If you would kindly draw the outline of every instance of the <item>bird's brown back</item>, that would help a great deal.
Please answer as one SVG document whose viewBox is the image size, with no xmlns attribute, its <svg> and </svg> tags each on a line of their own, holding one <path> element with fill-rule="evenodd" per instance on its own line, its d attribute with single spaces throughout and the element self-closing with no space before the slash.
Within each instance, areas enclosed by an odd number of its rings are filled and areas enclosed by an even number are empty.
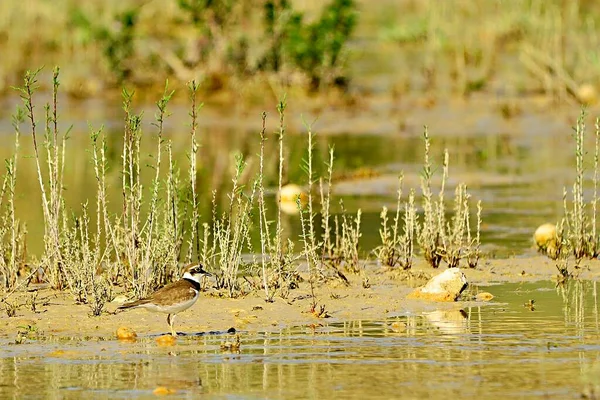
<svg viewBox="0 0 600 400">
<path fill-rule="evenodd" d="M 153 303 L 160 306 L 170 305 L 170 304 L 183 302 L 194 296 L 197 291 L 193 282 L 187 280 L 187 279 L 183 279 L 169 284 L 158 290 L 148 297 L 124 304 L 118 308 L 121 309 L 125 309 L 139 306 L 150 303 Z"/>
</svg>

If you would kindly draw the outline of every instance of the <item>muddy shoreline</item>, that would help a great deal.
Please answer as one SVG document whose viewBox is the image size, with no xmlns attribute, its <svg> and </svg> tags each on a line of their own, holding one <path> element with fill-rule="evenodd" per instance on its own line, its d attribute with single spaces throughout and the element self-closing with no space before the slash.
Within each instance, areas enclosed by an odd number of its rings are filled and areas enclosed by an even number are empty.
<svg viewBox="0 0 600 400">
<path fill-rule="evenodd" d="M 317 317 L 310 312 L 312 300 L 308 283 L 301 283 L 299 288 L 291 291 L 286 299 L 276 296 L 273 303 L 264 302 L 263 292 L 256 292 L 237 299 L 221 298 L 211 289 L 204 293 L 194 306 L 177 316 L 175 327 L 178 332 L 192 335 L 211 332 L 225 332 L 231 328 L 243 332 L 273 332 L 297 326 L 305 326 L 309 329 L 334 322 L 362 320 L 380 320 L 397 316 L 440 310 L 458 310 L 471 306 L 499 303 L 504 301 L 497 296 L 488 303 L 467 300 L 450 303 L 430 302 L 405 298 L 413 289 L 437 272 L 419 260 L 409 275 L 397 270 L 386 270 L 372 264 L 366 266 L 364 276 L 368 277 L 368 288 L 363 287 L 363 276 L 347 274 L 351 286 L 347 286 L 338 281 L 332 281 L 318 286 L 315 290 L 318 305 L 325 307 L 327 318 Z M 15 293 L 12 300 L 20 304 L 15 317 L 3 317 L 4 326 L 0 335 L 9 339 L 15 337 L 22 327 L 33 326 L 45 337 L 81 339 L 97 338 L 114 339 L 117 328 L 124 326 L 130 327 L 141 337 L 159 335 L 169 332 L 165 315 L 152 313 L 143 310 L 117 311 L 118 303 L 108 303 L 104 313 L 98 317 L 91 316 L 88 306 L 75 304 L 67 291 L 59 292 L 32 286 L 26 292 Z M 494 294 L 493 284 L 507 282 L 530 282 L 556 279 L 557 271 L 554 261 L 540 255 L 502 259 L 482 260 L 477 269 L 463 269 L 470 284 L 466 297 L 470 298 L 482 290 Z M 580 279 L 597 281 L 600 277 L 599 260 L 587 260 L 580 269 L 574 271 Z M 26 303 L 37 289 L 36 313 Z"/>
</svg>

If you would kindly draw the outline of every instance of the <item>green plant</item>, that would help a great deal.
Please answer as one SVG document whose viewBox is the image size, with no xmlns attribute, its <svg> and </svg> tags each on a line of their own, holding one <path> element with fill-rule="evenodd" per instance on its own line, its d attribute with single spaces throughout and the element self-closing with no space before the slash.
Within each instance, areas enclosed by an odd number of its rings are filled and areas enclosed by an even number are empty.
<svg viewBox="0 0 600 400">
<path fill-rule="evenodd" d="M 284 57 L 290 59 L 294 66 L 306 74 L 310 83 L 310 88 L 314 90 L 320 88 L 322 84 L 328 85 L 333 83 L 340 78 L 339 69 L 342 63 L 342 52 L 346 43 L 350 37 L 356 24 L 356 16 L 354 0 L 334 0 L 325 7 L 319 19 L 311 23 L 304 23 L 304 14 L 297 12 L 291 13 L 282 30 L 283 39 L 281 41 Z"/>
<path fill-rule="evenodd" d="M 279 294 L 283 297 L 287 297 L 289 290 L 297 287 L 300 278 L 295 263 L 303 255 L 299 254 L 294 254 L 294 242 L 288 238 L 285 242 L 282 220 L 281 196 L 277 195 L 277 208 L 275 226 L 275 231 L 272 238 L 269 229 L 269 225 L 274 221 L 267 221 L 266 208 L 264 204 L 264 193 L 261 201 L 261 196 L 259 192 L 259 217 L 262 221 L 261 236 L 261 246 L 265 243 L 265 248 L 268 250 L 269 262 L 268 264 L 272 273 L 271 278 L 267 280 L 267 284 L 273 287 L 274 290 L 279 289 Z M 281 193 L 284 179 L 284 140 L 286 132 L 285 117 L 285 112 L 287 105 L 285 96 L 277 103 L 277 110 L 279 118 L 279 126 L 276 134 L 278 147 L 277 180 L 277 193 Z M 264 131 L 261 131 L 261 167 L 263 164 L 264 153 L 262 147 L 265 143 Z M 260 191 L 264 192 L 262 172 L 259 171 L 258 186 Z M 274 296 L 275 292 L 270 295 Z"/>
<path fill-rule="evenodd" d="M 266 119 L 267 115 L 265 111 L 262 114 L 262 128 L 260 132 L 260 140 L 259 169 L 257 181 L 258 193 L 259 223 L 261 250 L 261 262 L 262 284 L 265 294 L 266 301 L 273 302 L 273 294 L 270 293 L 269 286 L 268 267 L 266 259 L 267 255 L 267 250 L 269 250 L 273 247 L 271 241 L 269 229 L 269 221 L 267 221 L 267 214 L 265 202 L 264 183 L 263 184 L 264 172 L 264 150 L 266 138 L 265 134 L 266 130 Z"/>
<path fill-rule="evenodd" d="M 319 265 L 317 252 L 319 245 L 317 242 L 314 221 L 315 215 L 313 211 L 312 198 L 312 190 L 315 179 L 313 168 L 314 134 L 312 131 L 312 127 L 307 125 L 307 157 L 302 159 L 301 168 L 307 176 L 308 186 L 307 192 L 308 196 L 307 206 L 304 207 L 300 198 L 296 198 L 297 206 L 300 212 L 302 231 L 302 239 L 304 246 L 304 251 L 309 273 L 312 280 L 318 272 L 321 276 L 323 271 L 317 269 Z"/>
<path fill-rule="evenodd" d="M 204 104 L 197 105 L 197 96 L 198 86 L 196 82 L 192 81 L 189 85 L 190 98 L 191 102 L 191 107 L 190 118 L 191 116 L 190 136 L 191 142 L 189 156 L 190 163 L 189 170 L 189 183 L 190 187 L 189 194 L 189 202 L 191 206 L 191 211 L 190 236 L 188 240 L 188 251 L 186 259 L 188 263 L 192 261 L 192 256 L 195 249 L 198 255 L 200 251 L 199 222 L 199 213 L 197 187 L 197 155 L 199 146 L 197 140 L 197 129 L 198 125 L 197 120 L 199 110 Z"/>
<path fill-rule="evenodd" d="M 598 237 L 596 224 L 598 177 L 598 164 L 600 144 L 600 117 L 595 120 L 595 140 L 593 184 L 592 199 L 588 205 L 584 195 L 585 173 L 585 160 L 584 143 L 586 131 L 585 120 L 587 116 L 586 109 L 582 109 L 574 128 L 575 150 L 575 181 L 572 188 L 572 203 L 567 202 L 568 192 L 566 188 L 563 189 L 563 200 L 564 216 L 557 226 L 556 237 L 557 241 L 556 245 L 548 255 L 556 261 L 556 265 L 561 280 L 567 280 L 572 274 L 568 269 L 570 255 L 575 258 L 575 268 L 579 267 L 583 257 L 596 258 L 600 251 L 600 238 Z"/>
<path fill-rule="evenodd" d="M 391 229 L 389 226 L 387 207 L 383 207 L 380 215 L 381 221 L 380 235 L 381 243 L 374 251 L 377 258 L 382 265 L 390 267 L 400 266 L 404 271 L 412 267 L 414 255 L 414 247 L 416 223 L 417 219 L 416 214 L 414 193 L 411 189 L 408 200 L 403 206 L 401 202 L 403 177 L 402 174 L 399 179 L 399 186 L 397 198 L 396 211 Z M 404 209 L 403 218 L 403 231 L 400 233 L 400 211 Z"/>
<path fill-rule="evenodd" d="M 324 265 L 326 260 L 331 260 L 334 256 L 333 252 L 334 250 L 331 238 L 332 234 L 330 208 L 332 185 L 333 166 L 334 158 L 334 147 L 329 147 L 329 159 L 326 164 L 327 168 L 326 187 L 324 189 L 323 179 L 319 180 L 320 197 L 321 207 L 322 242 L 321 261 L 321 265 Z"/>
<path fill-rule="evenodd" d="M 82 207 L 82 216 L 73 218 L 73 224 L 69 225 L 69 219 L 64 218 L 61 242 L 61 252 L 64 264 L 64 279 L 76 302 L 88 305 L 93 316 L 99 316 L 105 305 L 112 297 L 112 287 L 101 272 L 102 259 L 106 256 L 99 246 L 100 236 L 91 237 L 89 226 L 90 222 L 86 203 Z"/>
<path fill-rule="evenodd" d="M 7 317 L 12 318 L 10 317 L 15 317 L 17 311 L 20 306 L 21 305 L 17 303 L 9 300 L 8 299 L 4 299 L 3 304 L 4 302 L 4 307 Z"/>
<path fill-rule="evenodd" d="M 281 202 L 279 198 L 275 217 L 270 217 L 267 210 L 265 179 L 268 156 L 266 113 L 262 113 L 257 172 L 254 179 L 248 179 L 251 161 L 238 151 L 232 158 L 233 174 L 226 204 L 221 204 L 214 189 L 212 200 L 212 223 L 201 223 L 199 182 L 197 123 L 199 107 L 196 102 L 197 84 L 190 83 L 191 121 L 189 140 L 187 174 L 182 185 L 179 177 L 180 171 L 173 160 L 172 145 L 163 135 L 164 123 L 169 114 L 167 106 L 173 94 L 166 85 L 156 106 L 155 129 L 148 162 L 144 156 L 143 114 L 134 112 L 133 93 L 123 90 L 124 130 L 121 152 L 114 157 L 116 166 L 110 164 L 109 138 L 102 127 L 90 133 L 90 155 L 96 182 L 95 203 L 84 202 L 74 210 L 67 210 L 63 197 L 63 182 L 67 135 L 58 131 L 58 72 L 56 68 L 53 78 L 53 101 L 46 108 L 46 135 L 42 147 L 33 134 L 34 160 L 40 188 L 45 234 L 42 262 L 32 268 L 32 275 L 41 267 L 45 273 L 44 277 L 58 289 L 68 289 L 76 302 L 86 304 L 94 315 L 101 315 L 117 284 L 136 297 L 141 297 L 172 280 L 176 276 L 178 263 L 199 260 L 215 271 L 217 288 L 230 297 L 245 295 L 249 290 L 263 290 L 266 301 L 272 301 L 277 294 L 285 298 L 301 281 L 299 270 L 305 266 L 312 297 L 312 310 L 318 310 L 316 286 L 333 277 L 350 285 L 343 273 L 361 274 L 363 288 L 370 287 L 369 277 L 365 275 L 361 258 L 362 212 L 348 213 L 341 201 L 338 215 L 331 215 L 334 150 L 330 147 L 325 178 L 317 178 L 319 153 L 315 151 L 316 138 L 311 125 L 307 124 L 307 149 L 301 165 L 307 181 L 307 203 L 297 198 L 303 248 L 295 254 L 292 241 L 285 237 Z M 412 190 L 404 203 L 402 197 L 402 177 L 399 183 L 395 216 L 392 223 L 385 208 L 382 212 L 381 244 L 375 252 L 382 263 L 407 269 L 411 268 L 414 256 L 414 240 L 418 241 L 428 261 L 445 261 L 451 268 L 466 259 L 470 267 L 476 266 L 480 256 L 481 203 L 477 203 L 477 229 L 471 229 L 470 198 L 465 185 L 458 185 L 453 199 L 454 209 L 452 215 L 446 216 L 444 191 L 448 175 L 448 152 L 444 157 L 440 191 L 435 197 L 432 190 L 433 168 L 430 161 L 430 140 L 425 129 L 425 159 L 422 183 L 424 216 L 421 224 L 416 217 L 415 196 Z M 21 91 L 26 111 L 15 116 L 16 150 L 3 182 L 0 205 L 9 207 L 0 226 L 4 244 L 11 237 L 7 248 L 17 249 L 13 259 L 5 252 L 5 262 L 20 265 L 28 261 L 18 244 L 18 230 L 11 236 L 5 227 L 15 221 L 12 200 L 16 183 L 16 166 L 19 135 L 18 126 L 27 115 L 36 133 L 33 99 L 36 84 L 35 73 L 28 73 Z M 278 103 L 279 125 L 276 143 L 271 148 L 279 153 L 272 165 L 278 176 L 277 189 L 281 192 L 284 175 L 285 98 Z M 108 187 L 113 183 L 121 193 L 119 212 L 111 211 Z M 319 182 L 321 209 L 316 211 L 313 196 L 316 182 Z M 31 276 L 15 283 L 3 302 L 19 287 L 28 283 Z M 260 255 L 251 236 L 257 228 L 260 232 Z M 318 232 L 317 214 L 320 210 L 322 232 Z"/>
<path fill-rule="evenodd" d="M 0 208 L 6 209 L 0 218 L 0 255 L 0 272 L 4 281 L 4 289 L 7 291 L 13 290 L 16 285 L 20 266 L 24 263 L 25 254 L 25 228 L 16 217 L 15 210 L 15 198 L 17 178 L 17 173 L 20 133 L 20 126 L 24 121 L 25 116 L 22 108 L 18 107 L 16 113 L 13 115 L 12 122 L 15 133 L 14 153 L 12 158 L 5 160 L 6 172 L 2 183 L 2 187 L 0 193 Z M 6 194 L 6 204 L 4 202 Z"/>
<path fill-rule="evenodd" d="M 340 204 L 342 212 L 341 223 L 341 236 L 339 252 L 344 264 L 345 269 L 353 273 L 357 273 L 361 272 L 359 254 L 359 240 L 361 236 L 360 230 L 361 218 L 361 209 L 357 211 L 356 217 L 352 220 L 348 217 L 343 205 L 343 201 L 340 199 Z"/>
<path fill-rule="evenodd" d="M 240 178 L 246 166 L 245 162 L 241 154 L 235 154 L 235 168 L 232 188 L 229 195 L 229 205 L 227 211 L 222 213 L 221 217 L 213 220 L 213 236 L 216 240 L 215 263 L 219 269 L 219 274 L 217 278 L 217 288 L 226 288 L 230 297 L 235 297 L 241 293 L 238 280 L 238 273 L 243 263 L 242 254 L 244 247 L 250 242 L 248 237 L 251 227 L 252 213 L 257 189 L 255 183 L 250 194 L 243 194 L 244 186 L 240 184 Z"/>
<path fill-rule="evenodd" d="M 169 157 L 169 170 L 167 174 L 167 198 L 160 195 L 164 183 L 160 181 L 164 148 L 163 127 L 164 119 L 167 115 L 167 105 L 173 93 L 166 87 L 160 100 L 156 103 L 158 111 L 156 115 L 156 151 L 152 167 L 154 174 L 150 187 L 149 209 L 145 214 L 142 210 L 145 193 L 143 189 L 142 178 L 140 146 L 142 138 L 142 114 L 136 115 L 132 113 L 132 103 L 133 93 L 123 90 L 125 117 L 125 133 L 121 158 L 122 176 L 123 212 L 111 226 L 115 227 L 113 243 L 116 256 L 126 261 L 123 271 L 126 287 L 132 290 L 136 297 L 142 297 L 168 282 L 173 277 L 181 248 L 181 233 L 177 228 L 180 224 L 176 221 L 182 216 L 177 213 L 177 199 L 172 161 Z M 171 235 L 161 233 L 163 229 Z M 167 151 L 171 151 L 168 144 Z"/>
<path fill-rule="evenodd" d="M 480 245 L 481 245 L 480 239 L 480 235 L 482 219 L 481 215 L 482 211 L 481 199 L 477 203 L 477 213 L 476 217 L 477 219 L 475 236 L 472 237 L 469 219 L 469 213 L 467 212 L 465 216 L 466 220 L 467 238 L 467 248 L 466 257 L 469 267 L 474 268 L 477 266 L 481 255 Z"/>
<path fill-rule="evenodd" d="M 431 180 L 433 172 L 430 160 L 430 141 L 427 127 L 424 128 L 424 141 L 425 145 L 424 158 L 424 165 L 421 180 L 421 185 L 423 200 L 423 210 L 424 212 L 422 224 L 417 225 L 417 238 L 419 245 L 422 249 L 425 260 L 434 268 L 438 267 L 442 259 L 439 249 L 441 241 L 441 234 L 439 230 L 439 222 L 440 220 L 439 213 L 445 211 L 439 209 L 438 205 L 443 203 L 434 201 L 431 186 Z M 440 195 L 443 199 L 443 192 L 445 184 L 445 176 L 443 174 Z"/>
<path fill-rule="evenodd" d="M 24 79 L 24 84 L 22 88 L 17 88 L 20 92 L 26 110 L 26 114 L 31 124 L 31 134 L 33 142 L 34 154 L 37 169 L 38 181 L 42 197 L 42 204 L 45 232 L 44 236 L 45 254 L 41 262 L 45 274 L 54 288 L 62 289 L 64 285 L 64 276 L 62 255 L 60 251 L 60 240 L 61 232 L 60 221 L 62 217 L 63 205 L 63 178 L 65 154 L 65 144 L 68 137 L 68 131 L 61 135 L 58 128 L 57 96 L 59 85 L 59 68 L 57 67 L 53 70 L 52 105 L 46 104 L 45 109 L 46 119 L 44 140 L 43 145 L 46 151 L 45 157 L 47 170 L 47 179 L 44 179 L 43 169 L 44 159 L 37 142 L 37 127 L 32 96 L 37 89 L 37 75 L 41 69 L 26 72 Z"/>
<path fill-rule="evenodd" d="M 75 28 L 83 31 L 85 36 L 96 42 L 101 44 L 103 54 L 108 65 L 109 70 L 115 79 L 115 83 L 119 85 L 132 77 L 136 60 L 136 28 L 140 11 L 139 7 L 127 9 L 114 15 L 110 24 L 104 25 L 98 22 L 91 16 L 86 15 L 79 7 L 72 10 L 71 21 Z"/>
<path fill-rule="evenodd" d="M 466 259 L 470 267 L 475 267 L 479 259 L 479 244 L 481 221 L 481 203 L 477 204 L 477 228 L 474 240 L 471 236 L 469 195 L 465 185 L 461 183 L 456 187 L 454 199 L 454 212 L 449 221 L 446 216 L 444 192 L 448 176 L 449 153 L 445 150 L 442 171 L 441 184 L 437 201 L 434 200 L 431 188 L 432 169 L 429 157 L 430 143 L 427 127 L 424 131 L 425 149 L 425 159 L 421 185 L 423 196 L 423 222 L 417 227 L 417 238 L 426 260 L 433 268 L 437 268 L 442 260 L 446 262 L 449 267 L 458 267 L 462 259 Z"/>
<path fill-rule="evenodd" d="M 39 312 L 37 308 L 38 302 L 37 304 L 39 292 L 40 291 L 37 290 L 33 291 L 29 297 L 26 302 L 27 306 L 30 308 L 31 312 L 35 313 Z"/>
<path fill-rule="evenodd" d="M 167 7 L 150 4 L 125 4 L 120 7 L 95 10 L 90 6 L 70 6 L 68 22 L 76 33 L 76 41 L 80 51 L 95 53 L 105 61 L 108 80 L 118 85 L 124 82 L 145 82 L 149 79 L 164 79 L 165 75 L 173 73 L 182 83 L 195 79 L 208 92 L 225 88 L 229 81 L 239 81 L 250 75 L 263 74 L 286 82 L 292 74 L 300 74 L 311 89 L 316 90 L 323 86 L 345 84 L 348 80 L 344 70 L 344 51 L 358 21 L 355 0 L 332 0 L 323 6 L 319 6 L 320 14 L 315 20 L 308 22 L 305 13 L 288 0 L 269 0 L 262 2 L 219 0 L 176 0 L 176 7 Z M 160 25 L 150 16 L 161 17 Z"/>
<path fill-rule="evenodd" d="M 447 263 L 449 267 L 458 267 L 461 259 L 465 257 L 464 253 L 468 244 L 465 241 L 466 237 L 465 233 L 470 229 L 466 228 L 469 224 L 469 208 L 468 204 L 469 196 L 466 191 L 466 186 L 460 183 L 455 190 L 454 205 L 454 214 L 448 223 L 445 218 L 441 218 L 444 214 L 440 212 L 440 217 L 439 226 L 442 233 L 441 238 L 441 245 L 439 250 L 443 260 Z M 444 162 L 444 168 L 447 169 L 447 162 Z"/>
<path fill-rule="evenodd" d="M 259 169 L 254 183 L 257 194 L 261 253 L 260 258 L 260 263 L 254 262 L 260 265 L 260 276 L 262 281 L 260 285 L 253 285 L 262 288 L 265 292 L 265 301 L 272 301 L 277 291 L 281 297 L 287 297 L 289 290 L 297 287 L 299 277 L 295 263 L 301 256 L 294 253 L 294 243 L 290 240 L 284 242 L 282 223 L 281 197 L 277 195 L 277 208 L 276 221 L 270 221 L 267 216 L 267 210 L 265 198 L 264 175 L 266 131 L 266 112 L 262 112 L 262 127 L 260 134 Z M 284 165 L 283 146 L 285 131 L 285 112 L 286 104 L 284 98 L 276 105 L 279 116 L 279 128 L 276 134 L 278 141 L 278 193 L 281 193 Z M 274 231 L 269 227 L 274 223 L 276 224 Z"/>
<path fill-rule="evenodd" d="M 573 199 L 571 208 L 568 207 L 566 199 L 566 187 L 564 190 L 564 208 L 565 216 L 563 222 L 565 227 L 564 238 L 566 249 L 575 257 L 577 266 L 583 257 L 588 257 L 593 258 L 597 256 L 600 248 L 599 238 L 596 233 L 597 184 L 598 153 L 600 132 L 598 119 L 596 122 L 596 131 L 594 165 L 594 190 L 591 205 L 592 211 L 590 216 L 587 210 L 588 205 L 585 200 L 584 195 L 584 141 L 586 130 L 585 122 L 586 114 L 585 110 L 582 110 L 578 119 L 574 130 L 576 169 L 576 178 L 572 190 Z"/>
<path fill-rule="evenodd" d="M 38 329 L 36 325 L 23 325 L 18 327 L 17 336 L 15 340 L 15 344 L 21 344 L 25 342 L 25 340 L 36 340 L 43 336 L 43 333 Z"/>
</svg>

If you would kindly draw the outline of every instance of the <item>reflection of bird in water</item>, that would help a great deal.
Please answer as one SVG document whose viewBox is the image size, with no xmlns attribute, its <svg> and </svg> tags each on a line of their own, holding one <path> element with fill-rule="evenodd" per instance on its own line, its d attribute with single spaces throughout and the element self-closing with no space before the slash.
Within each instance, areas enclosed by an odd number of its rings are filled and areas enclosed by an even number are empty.
<svg viewBox="0 0 600 400">
<path fill-rule="evenodd" d="M 291 183 L 283 186 L 282 187 L 278 194 L 278 198 L 280 202 L 281 208 L 284 213 L 292 215 L 299 213 L 298 202 L 299 199 L 300 207 L 305 207 L 308 203 L 308 195 L 304 189 L 298 185 Z"/>
<path fill-rule="evenodd" d="M 454 334 L 468 333 L 468 316 L 466 312 L 462 310 L 437 310 L 432 312 L 424 313 L 423 315 L 431 325 L 438 329 L 441 333 L 453 335 Z"/>
</svg>

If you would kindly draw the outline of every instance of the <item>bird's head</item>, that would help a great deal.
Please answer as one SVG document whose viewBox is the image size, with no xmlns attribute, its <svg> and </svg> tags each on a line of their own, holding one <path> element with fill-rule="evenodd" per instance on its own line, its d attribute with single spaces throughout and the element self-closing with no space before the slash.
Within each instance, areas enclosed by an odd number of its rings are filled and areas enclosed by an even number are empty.
<svg viewBox="0 0 600 400">
<path fill-rule="evenodd" d="M 184 279 L 188 279 L 200 283 L 201 278 L 204 276 L 208 277 L 213 276 L 205 270 L 202 264 L 198 263 L 193 263 L 185 267 L 183 277 Z"/>
</svg>

